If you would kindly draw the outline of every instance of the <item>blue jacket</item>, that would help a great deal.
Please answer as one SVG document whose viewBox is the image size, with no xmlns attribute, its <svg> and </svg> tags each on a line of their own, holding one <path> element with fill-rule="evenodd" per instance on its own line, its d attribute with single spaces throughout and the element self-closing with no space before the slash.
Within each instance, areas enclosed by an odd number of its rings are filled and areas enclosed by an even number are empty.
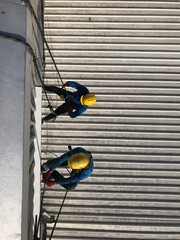
<svg viewBox="0 0 180 240">
<path fill-rule="evenodd" d="M 87 178 L 92 174 L 94 166 L 92 160 L 92 163 L 88 168 L 80 170 L 79 173 L 74 176 L 66 178 L 65 178 L 61 175 L 56 178 L 55 180 L 56 184 L 64 185 L 65 184 L 75 183 L 81 181 L 79 180 L 83 180 Z M 53 164 L 51 164 L 51 166 L 49 170 L 51 172 L 53 172 L 57 167 L 62 166 L 67 166 L 68 164 L 68 158 L 73 155 L 77 153 L 84 152 L 82 153 L 87 153 L 87 152 L 84 148 L 78 147 L 64 154 L 58 158 L 54 159 Z"/>
<path fill-rule="evenodd" d="M 73 99 L 71 100 L 69 100 L 70 105 L 75 109 L 73 112 L 68 112 L 68 115 L 72 118 L 74 118 L 80 115 L 88 109 L 88 107 L 82 105 L 80 101 L 81 96 L 86 94 L 89 93 L 89 90 L 84 86 L 76 82 L 72 81 L 68 81 L 70 87 L 77 89 L 77 91 L 71 93 L 71 94 L 73 97 Z"/>
</svg>

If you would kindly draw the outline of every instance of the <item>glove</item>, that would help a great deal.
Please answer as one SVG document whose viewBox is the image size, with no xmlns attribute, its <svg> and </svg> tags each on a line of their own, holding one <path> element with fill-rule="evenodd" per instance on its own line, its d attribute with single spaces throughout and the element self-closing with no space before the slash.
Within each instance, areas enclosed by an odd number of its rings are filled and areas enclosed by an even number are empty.
<svg viewBox="0 0 180 240">
<path fill-rule="evenodd" d="M 45 184 L 49 187 L 53 186 L 54 184 L 55 186 L 55 181 L 53 180 L 48 180 Z"/>
<path fill-rule="evenodd" d="M 43 178 L 42 182 L 43 182 L 49 187 L 53 186 L 54 184 L 55 186 L 55 181 L 50 179 L 51 175 L 51 174 L 52 173 L 48 172 L 43 174 Z"/>
<path fill-rule="evenodd" d="M 49 171 L 43 174 L 43 182 L 46 183 L 49 179 L 51 177 L 51 173 Z"/>
</svg>

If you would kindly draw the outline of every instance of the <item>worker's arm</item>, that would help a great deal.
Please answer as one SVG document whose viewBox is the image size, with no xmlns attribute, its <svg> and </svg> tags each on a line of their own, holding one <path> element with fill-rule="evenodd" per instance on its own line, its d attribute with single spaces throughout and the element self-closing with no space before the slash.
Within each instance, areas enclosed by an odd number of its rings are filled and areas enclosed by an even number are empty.
<svg viewBox="0 0 180 240">
<path fill-rule="evenodd" d="M 80 172 L 72 177 L 64 178 L 62 175 L 57 177 L 55 180 L 55 183 L 58 184 L 62 185 L 66 184 L 70 184 L 78 182 L 87 178 L 90 176 L 93 170 L 93 167 L 91 167 L 91 168 L 80 171 Z"/>
<path fill-rule="evenodd" d="M 55 159 L 52 160 L 54 160 L 52 164 L 51 162 L 51 167 L 49 169 L 50 174 L 52 172 L 59 166 L 68 160 L 68 158 L 72 155 L 68 152 Z"/>
<path fill-rule="evenodd" d="M 68 111 L 68 115 L 72 118 L 74 118 L 81 115 L 81 114 L 87 110 L 87 107 L 82 106 L 81 108 L 75 109 L 75 111 L 69 112 Z"/>
<path fill-rule="evenodd" d="M 87 88 L 85 86 L 73 81 L 68 81 L 65 85 L 69 86 L 78 90 L 79 91 L 84 93 L 84 94 L 89 92 Z"/>
</svg>

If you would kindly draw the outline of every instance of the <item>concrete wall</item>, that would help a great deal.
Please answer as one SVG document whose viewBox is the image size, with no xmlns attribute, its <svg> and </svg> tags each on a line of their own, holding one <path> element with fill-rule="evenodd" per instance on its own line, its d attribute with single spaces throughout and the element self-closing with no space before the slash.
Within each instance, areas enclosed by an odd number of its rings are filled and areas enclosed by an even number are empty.
<svg viewBox="0 0 180 240">
<path fill-rule="evenodd" d="M 0 1 L 0 103 L 1 101 L 0 110 L 1 114 L 0 121 L 1 136 L 0 143 L 0 153 L 1 157 L 0 166 L 1 183 L 0 196 L 0 238 L 3 240 L 8 240 L 21 239 L 26 240 L 32 238 L 32 226 L 33 216 L 33 200 L 34 190 L 30 185 L 33 181 L 34 175 L 33 171 L 34 159 L 30 162 L 30 147 L 32 134 L 30 130 L 33 124 L 32 115 L 32 89 L 36 83 L 37 78 L 35 73 L 31 54 L 23 44 L 12 39 L 4 38 L 2 34 L 13 34 L 14 37 L 24 37 L 31 45 L 34 50 L 38 54 L 36 41 L 34 36 L 37 31 L 37 27 L 34 23 L 31 15 L 26 5 L 22 4 L 22 1 Z M 36 176 L 37 185 L 40 179 L 39 174 Z M 32 1 L 37 7 L 38 1 Z M 34 214 L 39 213 L 39 206 Z M 39 197 L 37 199 L 37 207 L 39 204 Z M 30 170 L 32 168 L 32 174 Z"/>
<path fill-rule="evenodd" d="M 3 39 L 0 36 L 0 88 L 1 116 L 0 120 L 1 130 L 0 149 L 1 159 L 0 163 L 1 181 L 0 214 L 1 215 L 0 222 L 0 238 L 4 240 L 17 239 L 21 239 L 21 226 L 22 204 L 23 163 L 23 141 L 24 133 L 23 129 L 24 119 L 24 112 L 25 64 L 25 59 L 26 51 L 24 46 L 11 40 Z M 6 31 L 25 36 L 26 32 L 26 9 L 20 5 L 0 2 L 0 20 L 1 24 L 0 31 Z"/>
</svg>

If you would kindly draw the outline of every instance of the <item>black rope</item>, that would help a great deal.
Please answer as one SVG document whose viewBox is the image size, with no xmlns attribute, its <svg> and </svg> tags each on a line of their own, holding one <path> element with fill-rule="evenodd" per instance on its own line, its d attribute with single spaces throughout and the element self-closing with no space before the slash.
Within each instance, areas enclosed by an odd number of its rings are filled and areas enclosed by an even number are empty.
<svg viewBox="0 0 180 240">
<path fill-rule="evenodd" d="M 48 44 L 45 38 L 44 37 L 44 41 L 48 50 L 52 60 L 57 72 L 62 84 L 62 88 L 66 89 L 65 88 L 64 83 L 61 76 L 56 64 L 53 56 L 51 52 Z"/>
<path fill-rule="evenodd" d="M 47 100 L 48 102 L 48 106 L 46 107 L 49 107 L 50 111 L 54 112 L 53 107 L 51 104 L 47 94 L 47 92 L 45 88 L 44 83 L 42 79 L 38 68 L 37 69 L 37 64 L 36 59 L 33 58 L 33 61 L 36 67 L 36 70 L 39 78 L 43 87 L 44 92 Z"/>
<path fill-rule="evenodd" d="M 65 89 L 63 80 L 59 71 L 57 67 L 56 63 L 52 54 L 50 48 L 44 35 L 44 30 L 42 30 L 42 28 L 39 23 L 39 21 L 37 17 L 30 1 L 28 0 L 24 0 L 24 1 L 27 5 L 29 7 L 30 11 L 32 14 L 35 20 L 40 32 L 45 44 L 47 48 L 49 53 L 54 65 L 62 84 L 62 88 L 64 88 Z"/>
<path fill-rule="evenodd" d="M 42 209 L 43 200 L 45 191 L 46 191 L 45 184 L 44 185 L 42 193 L 42 196 L 40 206 L 40 212 L 39 217 L 41 215 Z M 37 132 L 35 129 L 35 133 L 37 144 L 39 155 L 40 159 L 41 158 L 41 154 L 40 145 L 38 139 Z M 40 169 L 41 167 L 42 162 L 40 160 Z"/>
<path fill-rule="evenodd" d="M 68 189 L 67 189 L 62 202 L 60 208 L 55 222 L 50 236 L 49 239 L 50 240 L 51 240 L 55 229 L 56 225 L 58 221 L 59 216 L 62 210 L 62 208 L 64 204 L 68 191 Z"/>
<path fill-rule="evenodd" d="M 24 0 L 24 1 L 29 8 L 35 20 L 40 32 L 43 39 L 43 41 L 45 44 L 48 50 L 50 56 L 52 60 L 58 75 L 60 80 L 61 80 L 62 86 L 67 93 L 68 96 L 68 92 L 67 92 L 65 87 L 64 84 L 63 80 L 59 71 L 57 67 L 56 63 L 52 54 L 50 48 L 44 35 L 44 13 L 42 16 L 42 28 L 41 26 L 35 12 L 33 7 L 30 1 L 28 0 Z M 54 115 L 54 120 L 55 120 L 57 116 L 54 110 L 53 109 L 53 108 L 49 101 L 48 100 L 48 104 L 47 108 L 48 106 L 50 110 Z M 44 5 L 42 2 L 41 8 L 43 8 L 43 14 L 44 12 Z M 46 97 L 47 99 L 47 93 L 45 89 L 44 89 Z M 43 65 L 44 67 L 45 69 L 45 65 Z M 43 0 L 42 1 L 43 3 Z"/>
<path fill-rule="evenodd" d="M 51 234 L 49 238 L 49 240 L 51 240 L 52 237 L 55 229 L 56 227 L 56 225 L 57 223 L 61 212 L 66 198 L 68 192 L 68 188 L 67 187 L 66 192 L 65 194 L 59 210 L 58 214 L 53 227 Z M 70 174 L 70 173 L 69 169 L 65 166 L 65 167 L 69 174 Z M 54 156 L 58 157 L 56 154 L 51 152 L 51 154 L 56 155 Z M 44 153 L 48 155 L 48 153 L 44 151 Z M 44 198 L 44 194 L 43 192 L 43 196 Z M 43 204 L 43 199 L 42 202 Z M 45 188 L 45 185 L 44 186 Z"/>
<path fill-rule="evenodd" d="M 39 229 L 41 216 L 42 216 L 42 208 L 43 210 L 42 206 L 43 206 L 44 195 L 46 191 L 45 183 L 42 190 L 40 205 L 39 217 L 37 225 L 37 229 Z"/>
<path fill-rule="evenodd" d="M 38 225 L 37 214 L 35 217 L 34 229 L 34 233 L 33 240 L 38 240 Z"/>
</svg>

